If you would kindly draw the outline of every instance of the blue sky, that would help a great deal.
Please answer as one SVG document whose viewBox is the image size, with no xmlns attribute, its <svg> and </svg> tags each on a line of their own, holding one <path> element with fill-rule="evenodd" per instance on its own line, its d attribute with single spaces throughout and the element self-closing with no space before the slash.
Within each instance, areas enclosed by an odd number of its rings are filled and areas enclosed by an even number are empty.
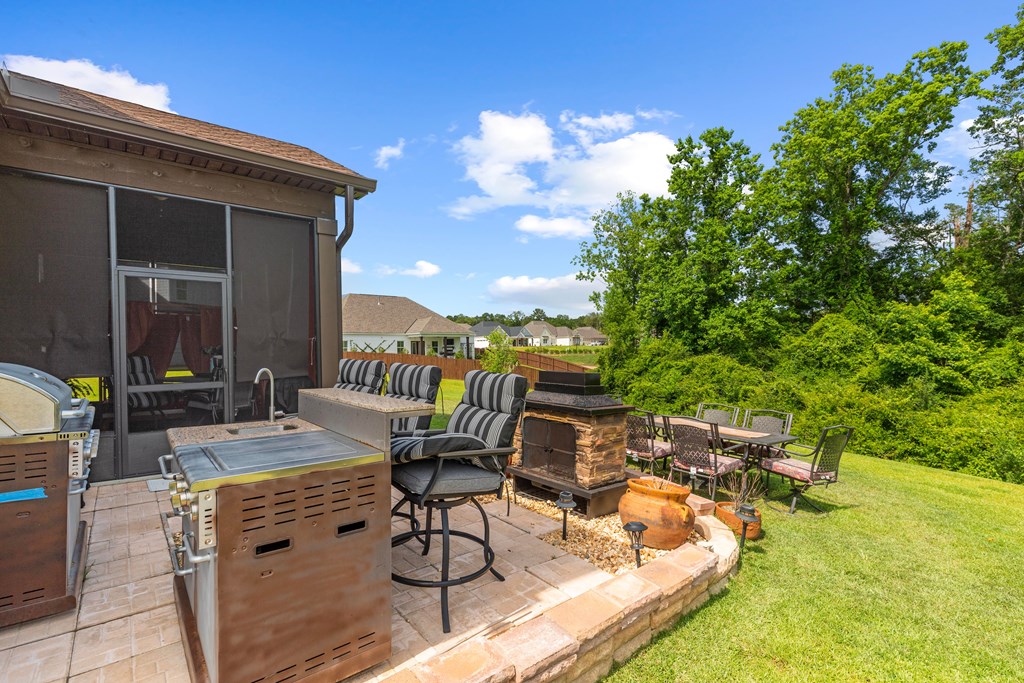
<svg viewBox="0 0 1024 683">
<path fill-rule="evenodd" d="M 18 3 L 5 9 L 0 49 L 11 68 L 163 107 L 184 115 L 303 145 L 379 181 L 378 191 L 356 203 L 356 231 L 346 250 L 345 292 L 406 295 L 443 314 L 544 310 L 575 315 L 589 310 L 590 284 L 575 282 L 572 260 L 589 228 L 589 216 L 624 190 L 663 193 L 668 167 L 664 157 L 676 139 L 719 125 L 731 128 L 768 162 L 779 129 L 799 107 L 830 91 L 830 73 L 844 62 L 870 64 L 880 72 L 900 69 L 912 53 L 947 40 L 968 40 L 972 67 L 987 67 L 995 54 L 983 36 L 1014 19 L 1015 4 L 1006 2 L 738 2 L 300 3 L 91 3 L 88 10 L 72 3 Z M 936 155 L 957 167 L 965 166 L 971 150 L 960 126 L 946 135 Z M 958 111 L 958 125 L 974 116 L 969 103 Z"/>
</svg>

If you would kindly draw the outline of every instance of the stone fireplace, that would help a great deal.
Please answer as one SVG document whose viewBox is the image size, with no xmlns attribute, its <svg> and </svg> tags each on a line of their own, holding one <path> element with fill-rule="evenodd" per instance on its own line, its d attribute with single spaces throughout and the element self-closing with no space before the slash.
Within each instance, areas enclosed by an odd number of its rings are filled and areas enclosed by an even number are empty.
<svg viewBox="0 0 1024 683">
<path fill-rule="evenodd" d="M 523 419 L 515 438 L 518 452 L 509 471 L 517 491 L 543 497 L 556 496 L 562 490 L 571 491 L 581 512 L 590 518 L 614 512 L 625 489 L 626 414 L 634 408 L 605 394 L 598 373 L 541 372 L 534 391 L 528 394 Z"/>
</svg>

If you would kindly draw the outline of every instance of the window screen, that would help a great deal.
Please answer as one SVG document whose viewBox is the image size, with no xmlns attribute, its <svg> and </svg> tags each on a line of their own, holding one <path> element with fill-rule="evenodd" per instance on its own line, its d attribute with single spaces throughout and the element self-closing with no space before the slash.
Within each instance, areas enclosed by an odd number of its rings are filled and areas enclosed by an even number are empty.
<svg viewBox="0 0 1024 683">
<path fill-rule="evenodd" d="M 224 206 L 174 197 L 167 197 L 144 192 L 118 189 L 116 193 L 117 252 L 118 261 L 160 267 L 226 269 L 226 222 Z"/>
<path fill-rule="evenodd" d="M 236 381 L 251 382 L 259 368 L 266 366 L 272 370 L 280 386 L 311 386 L 316 366 L 311 364 L 311 346 L 314 341 L 311 256 L 312 221 L 232 209 L 233 295 L 235 326 Z M 292 377 L 292 383 L 281 382 Z"/>
<path fill-rule="evenodd" d="M 103 376 L 111 374 L 111 355 L 109 337 L 110 284 L 107 195 L 106 188 L 42 178 L 0 172 L 0 355 L 0 359 L 41 369 L 64 379 L 73 376 Z"/>
</svg>

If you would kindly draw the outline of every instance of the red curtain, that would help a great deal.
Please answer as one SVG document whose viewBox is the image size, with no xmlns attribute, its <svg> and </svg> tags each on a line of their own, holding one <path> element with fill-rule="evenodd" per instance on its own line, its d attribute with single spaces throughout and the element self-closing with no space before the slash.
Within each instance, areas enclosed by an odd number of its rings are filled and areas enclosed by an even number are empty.
<svg viewBox="0 0 1024 683">
<path fill-rule="evenodd" d="M 207 374 L 210 369 L 210 356 L 202 351 L 202 347 L 212 347 L 223 346 L 220 307 L 212 306 L 201 306 L 198 314 L 180 314 L 181 342 L 182 354 L 189 369 L 193 374 Z"/>
<path fill-rule="evenodd" d="M 146 301 L 129 301 L 125 303 L 126 321 L 126 347 L 125 351 L 126 355 L 135 355 L 137 350 L 147 341 L 155 314 L 154 305 Z"/>
<path fill-rule="evenodd" d="M 180 325 L 178 316 L 162 314 L 153 316 L 148 335 L 143 343 L 138 347 L 136 355 L 149 356 L 157 381 L 163 381 L 170 364 L 179 335 Z"/>
</svg>

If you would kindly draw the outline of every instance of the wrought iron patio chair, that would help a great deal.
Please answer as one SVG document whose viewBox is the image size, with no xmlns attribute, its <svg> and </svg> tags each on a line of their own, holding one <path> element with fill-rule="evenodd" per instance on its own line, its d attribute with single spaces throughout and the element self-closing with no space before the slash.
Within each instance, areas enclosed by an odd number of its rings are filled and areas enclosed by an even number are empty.
<svg viewBox="0 0 1024 683">
<path fill-rule="evenodd" d="M 671 451 L 662 447 L 658 448 L 656 435 L 654 414 L 644 410 L 641 414 L 626 415 L 626 449 L 627 455 L 637 460 L 642 473 L 644 469 L 644 463 L 649 463 L 651 472 L 653 475 L 655 462 L 660 460 L 664 469 L 671 456 Z"/>
<path fill-rule="evenodd" d="M 744 462 L 742 458 L 736 458 L 724 454 L 718 424 L 704 420 L 702 425 L 684 424 L 672 421 L 672 416 L 664 416 L 665 428 L 671 435 L 673 454 L 668 480 L 673 481 L 676 472 L 680 473 L 679 484 L 683 483 L 682 474 L 689 474 L 692 489 L 696 489 L 701 479 L 707 481 L 710 498 L 714 500 L 718 480 L 727 474 L 742 468 Z M 692 423 L 695 418 L 685 418 Z"/>
<path fill-rule="evenodd" d="M 792 451 L 791 447 L 783 449 L 788 457 L 782 458 L 763 458 L 760 462 L 761 471 L 777 474 L 790 480 L 792 491 L 792 498 L 789 512 L 794 515 L 798 499 L 802 499 L 818 512 L 825 512 L 804 495 L 807 490 L 814 486 L 821 485 L 827 486 L 838 481 L 840 459 L 854 429 L 844 424 L 825 428 L 822 432 L 815 448 L 807 454 Z M 809 446 L 795 445 L 809 450 Z"/>
<path fill-rule="evenodd" d="M 429 365 L 416 365 L 396 362 L 391 364 L 385 396 L 431 405 L 435 405 L 442 376 L 442 371 L 440 367 Z M 432 415 L 392 419 L 392 434 L 429 429 Z"/>
<path fill-rule="evenodd" d="M 731 406 L 723 404 L 700 403 L 697 410 L 696 417 L 698 419 L 724 426 L 739 426 L 739 416 L 740 408 L 736 406 Z"/>
<path fill-rule="evenodd" d="M 787 435 L 791 433 L 793 414 L 769 409 L 747 409 L 744 414 L 743 427 L 752 431 Z M 787 457 L 780 447 L 762 447 L 760 455 L 764 457 Z"/>
<path fill-rule="evenodd" d="M 393 438 L 391 442 L 392 484 L 404 497 L 393 507 L 392 514 L 410 519 L 410 530 L 392 537 L 392 546 L 399 546 L 415 538 L 423 544 L 423 555 L 428 554 L 432 535 L 442 535 L 442 555 L 439 579 L 416 578 L 393 573 L 392 580 L 406 585 L 440 588 L 442 625 L 444 633 L 450 632 L 448 593 L 450 587 L 472 581 L 490 571 L 499 581 L 505 579 L 493 566 L 495 554 L 489 543 L 488 515 L 475 497 L 482 495 L 500 495 L 509 458 L 515 451 L 512 440 L 525 405 L 527 378 L 514 374 L 498 374 L 475 369 L 465 375 L 465 392 L 444 430 L 429 430 L 419 435 Z M 450 536 L 456 536 L 481 544 L 483 553 L 483 565 L 465 575 L 450 577 Z M 483 537 L 465 531 L 450 529 L 448 510 L 469 503 L 476 507 L 483 521 Z M 414 514 L 414 507 L 426 508 L 426 525 L 421 528 Z M 435 509 L 440 512 L 441 529 L 432 529 L 432 516 Z M 398 512 L 406 503 L 410 513 Z"/>
</svg>

